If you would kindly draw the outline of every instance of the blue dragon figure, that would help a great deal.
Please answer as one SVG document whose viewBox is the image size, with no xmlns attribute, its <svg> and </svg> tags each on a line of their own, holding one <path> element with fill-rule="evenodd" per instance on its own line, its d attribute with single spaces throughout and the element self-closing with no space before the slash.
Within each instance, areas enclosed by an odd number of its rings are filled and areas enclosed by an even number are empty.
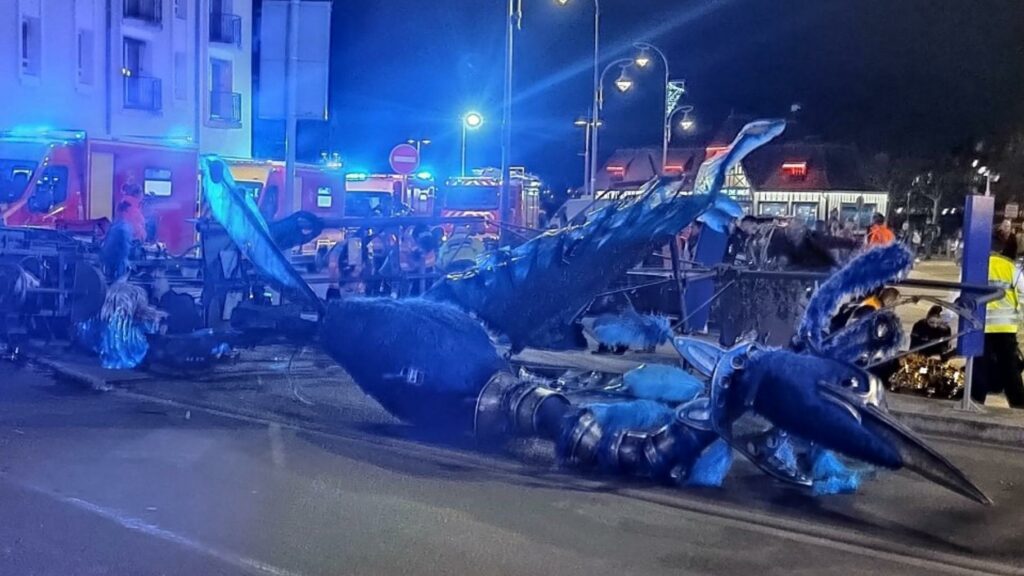
<svg viewBox="0 0 1024 576">
<path fill-rule="evenodd" d="M 653 181 L 637 199 L 613 203 L 589 216 L 586 223 L 548 232 L 514 249 L 494 251 L 471 269 L 447 276 L 427 293 L 428 298 L 450 302 L 471 313 L 492 329 L 508 338 L 513 352 L 529 347 L 560 349 L 578 347 L 581 341 L 574 321 L 591 302 L 612 283 L 654 250 L 666 244 L 685 227 L 700 217 L 713 226 L 719 226 L 729 218 L 743 215 L 740 207 L 720 193 L 728 168 L 741 160 L 749 153 L 784 132 L 785 121 L 766 120 L 751 123 L 744 127 L 730 146 L 701 167 L 693 194 L 684 191 L 681 181 L 664 185 Z"/>
<path fill-rule="evenodd" d="M 672 343 L 693 373 L 671 366 L 645 366 L 626 373 L 609 385 L 565 389 L 528 374 L 515 375 L 483 325 L 508 337 L 514 348 L 564 343 L 563 331 L 608 283 L 696 218 L 716 227 L 735 214 L 735 207 L 718 196 L 728 166 L 782 131 L 782 122 L 768 121 L 749 124 L 729 149 L 702 166 L 696 194 L 683 196 L 675 186 L 656 186 L 637 199 L 599 211 L 584 225 L 548 233 L 514 250 L 495 253 L 468 272 L 447 277 L 424 299 L 347 298 L 321 306 L 320 341 L 325 351 L 351 375 L 357 385 L 392 414 L 422 429 L 498 439 L 527 435 L 551 439 L 564 462 L 579 467 L 686 484 L 721 485 L 736 451 L 773 477 L 823 493 L 855 491 L 864 471 L 849 467 L 839 456 L 877 468 L 910 470 L 980 503 L 991 502 L 964 474 L 887 413 L 881 383 L 864 366 L 899 343 L 900 327 L 893 314 L 882 312 L 832 334 L 826 331 L 830 318 L 843 302 L 903 276 L 910 266 L 910 255 L 898 245 L 865 253 L 824 283 L 811 299 L 792 345 L 782 350 L 746 342 L 728 351 L 697 339 L 675 338 Z M 241 220 L 221 222 L 258 269 L 285 287 L 302 279 L 288 266 L 250 209 Z M 215 218 L 245 209 L 237 192 L 222 189 L 213 192 L 233 206 L 213 213 Z M 207 184 L 227 188 L 229 179 L 210 174 Z"/>
</svg>

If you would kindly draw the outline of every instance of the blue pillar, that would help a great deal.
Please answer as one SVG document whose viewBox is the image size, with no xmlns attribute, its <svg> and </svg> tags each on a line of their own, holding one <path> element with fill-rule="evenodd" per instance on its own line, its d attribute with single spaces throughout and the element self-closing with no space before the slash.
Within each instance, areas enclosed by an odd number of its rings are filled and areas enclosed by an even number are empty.
<svg viewBox="0 0 1024 576">
<path fill-rule="evenodd" d="M 708 302 L 715 294 L 715 283 L 713 279 L 699 280 L 687 284 L 685 297 L 686 307 L 686 313 L 693 313 L 687 324 L 687 329 L 696 331 L 703 330 L 707 327 L 711 306 Z M 699 264 L 707 267 L 711 267 L 721 263 L 725 256 L 729 237 L 727 232 L 717 232 L 706 226 L 702 226 L 694 260 Z"/>
<path fill-rule="evenodd" d="M 963 226 L 963 250 L 961 282 L 967 284 L 984 285 L 988 284 L 988 266 L 992 240 L 994 209 L 994 197 L 971 195 L 966 198 Z M 963 356 L 973 357 L 982 355 L 984 350 L 984 333 L 976 332 L 960 337 L 958 343 L 958 353 Z M 986 305 L 979 305 L 975 314 L 984 322 Z M 971 327 L 961 320 L 959 326 L 960 334 Z"/>
</svg>

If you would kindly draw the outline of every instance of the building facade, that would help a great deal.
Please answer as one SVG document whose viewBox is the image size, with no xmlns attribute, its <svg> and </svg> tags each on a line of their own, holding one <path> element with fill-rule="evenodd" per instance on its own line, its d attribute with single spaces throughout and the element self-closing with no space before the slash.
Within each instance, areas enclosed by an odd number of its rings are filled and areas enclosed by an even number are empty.
<svg viewBox="0 0 1024 576">
<path fill-rule="evenodd" d="M 92 139 L 171 143 L 197 148 L 201 151 L 245 158 L 251 156 L 252 30 L 252 0 L 0 0 L 6 18 L 0 25 L 0 83 L 4 88 L 3 104 L 0 108 L 0 131 L 35 130 L 80 130 Z"/>
<path fill-rule="evenodd" d="M 813 225 L 819 221 L 837 221 L 858 228 L 866 228 L 875 212 L 886 214 L 889 208 L 888 193 L 869 185 L 860 154 L 853 146 L 822 142 L 815 139 L 801 137 L 796 130 L 797 136 L 783 137 L 756 150 L 728 172 L 723 192 L 738 202 L 749 215 L 796 218 Z M 703 146 L 670 149 L 665 167 L 662 172 L 660 148 L 623 149 L 615 152 L 598 175 L 595 188 L 607 198 L 627 196 L 658 174 L 681 178 L 686 189 L 692 188 L 701 163 L 723 150 L 735 136 L 743 122 L 727 122 L 721 131 Z"/>
</svg>

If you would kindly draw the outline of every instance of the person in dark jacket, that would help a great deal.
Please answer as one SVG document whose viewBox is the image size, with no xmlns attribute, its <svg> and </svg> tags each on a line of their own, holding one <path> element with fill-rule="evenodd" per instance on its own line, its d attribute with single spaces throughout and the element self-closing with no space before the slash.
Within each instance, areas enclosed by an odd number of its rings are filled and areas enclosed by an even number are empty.
<svg viewBox="0 0 1024 576">
<path fill-rule="evenodd" d="M 952 330 L 948 323 L 942 318 L 942 307 L 934 306 L 929 309 L 926 318 L 916 322 L 913 326 L 910 338 L 910 350 L 916 350 L 924 356 L 939 356 L 945 359 L 949 358 L 953 353 L 951 340 L 946 340 L 952 336 Z"/>
</svg>

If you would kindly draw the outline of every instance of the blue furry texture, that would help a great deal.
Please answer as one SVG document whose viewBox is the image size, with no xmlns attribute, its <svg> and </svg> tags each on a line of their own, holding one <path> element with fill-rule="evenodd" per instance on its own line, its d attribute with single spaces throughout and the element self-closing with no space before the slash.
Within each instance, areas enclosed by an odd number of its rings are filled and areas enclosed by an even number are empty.
<svg viewBox="0 0 1024 576">
<path fill-rule="evenodd" d="M 749 153 L 781 133 L 786 125 L 783 121 L 762 121 L 747 124 L 727 150 L 717 155 L 702 167 L 696 189 L 691 193 L 682 191 L 680 182 L 654 183 L 644 188 L 636 199 L 613 203 L 589 215 L 586 223 L 547 232 L 509 251 L 501 251 L 482 257 L 474 267 L 464 272 L 451 274 L 430 289 L 428 297 L 454 303 L 473 313 L 494 330 L 508 337 L 514 353 L 526 347 L 557 348 L 572 342 L 564 334 L 580 313 L 603 291 L 656 248 L 667 243 L 681 230 L 716 203 L 729 168 Z"/>
<path fill-rule="evenodd" d="M 635 350 L 644 350 L 653 348 L 667 341 L 672 335 L 670 320 L 664 316 L 642 315 L 633 310 L 628 310 L 620 314 L 604 314 L 597 317 L 594 321 L 592 331 L 598 342 L 610 347 L 625 346 Z"/>
<path fill-rule="evenodd" d="M 816 348 L 820 348 L 822 339 L 834 316 L 845 298 L 859 298 L 884 285 L 900 278 L 908 272 L 913 263 L 913 257 L 907 248 L 900 244 L 896 243 L 870 250 L 855 258 L 820 286 L 808 304 L 797 335 Z"/>
<path fill-rule="evenodd" d="M 898 351 L 902 343 L 904 334 L 900 320 L 893 311 L 886 310 L 878 312 L 860 320 L 842 329 L 824 343 L 820 351 L 821 354 L 830 358 L 847 362 L 855 362 L 865 354 L 871 357 L 879 353 L 885 356 L 889 356 Z M 880 322 L 884 322 L 889 328 L 882 339 L 876 339 L 875 326 Z"/>
<path fill-rule="evenodd" d="M 658 364 L 645 364 L 624 374 L 623 383 L 630 394 L 637 398 L 676 404 L 680 404 L 694 399 L 706 389 L 704 383 L 684 370 L 674 366 Z"/>
<path fill-rule="evenodd" d="M 772 350 L 753 355 L 745 369 L 737 373 L 727 404 L 734 410 L 743 405 L 743 400 L 752 387 L 756 387 L 754 410 L 782 429 L 796 436 L 862 461 L 893 469 L 903 466 L 902 459 L 897 449 L 882 437 L 874 435 L 832 398 L 828 396 L 823 388 L 829 386 L 839 387 L 841 383 L 853 379 L 862 380 L 866 374 L 854 366 L 828 359 L 780 350 Z"/>
<path fill-rule="evenodd" d="M 609 447 L 619 433 L 626 431 L 637 431 L 644 432 L 657 430 L 672 421 L 674 417 L 674 411 L 665 405 L 658 402 L 647 400 L 637 400 L 628 402 L 612 403 L 599 403 L 586 406 L 594 415 L 603 433 L 598 454 L 598 460 L 601 467 L 607 470 L 614 469 L 616 465 L 608 459 L 615 458 Z"/>
<path fill-rule="evenodd" d="M 733 462 L 732 448 L 724 440 L 719 439 L 706 448 L 692 466 L 686 479 L 686 485 L 705 487 L 720 487 L 729 471 Z"/>
<path fill-rule="evenodd" d="M 137 324 L 105 322 L 96 317 L 79 323 L 76 327 L 78 341 L 91 351 L 99 355 L 102 367 L 106 369 L 122 370 L 133 369 L 140 365 L 148 353 L 149 345 L 144 327 Z"/>
<path fill-rule="evenodd" d="M 321 326 L 321 341 L 326 352 L 344 368 L 361 388 L 395 416 L 410 422 L 436 428 L 471 429 L 474 404 L 479 391 L 496 372 L 507 368 L 481 325 L 468 315 L 451 305 L 421 299 L 351 298 L 331 302 Z"/>
<path fill-rule="evenodd" d="M 853 493 L 857 491 L 862 481 L 861 473 L 851 469 L 841 462 L 833 452 L 814 446 L 811 453 L 811 474 L 813 481 L 812 491 L 817 495 L 828 495 L 846 493 Z"/>
</svg>

